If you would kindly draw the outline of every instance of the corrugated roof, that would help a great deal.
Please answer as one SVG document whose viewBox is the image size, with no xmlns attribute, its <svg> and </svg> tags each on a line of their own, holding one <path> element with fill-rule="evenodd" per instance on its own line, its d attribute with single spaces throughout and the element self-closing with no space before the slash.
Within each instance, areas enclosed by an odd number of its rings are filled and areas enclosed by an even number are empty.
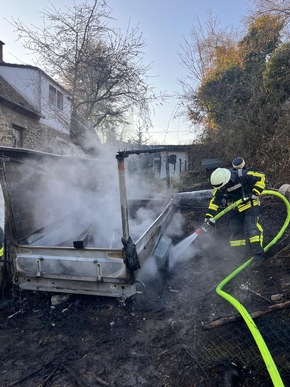
<svg viewBox="0 0 290 387">
<path fill-rule="evenodd" d="M 179 151 L 192 149 L 192 145 L 144 145 L 140 147 L 143 149 L 153 149 L 157 148 L 157 149 L 161 147 L 168 151 Z"/>
<path fill-rule="evenodd" d="M 213 168 L 224 167 L 226 163 L 219 159 L 215 158 L 213 159 L 206 159 L 202 160 L 202 167 L 207 168 Z"/>
</svg>

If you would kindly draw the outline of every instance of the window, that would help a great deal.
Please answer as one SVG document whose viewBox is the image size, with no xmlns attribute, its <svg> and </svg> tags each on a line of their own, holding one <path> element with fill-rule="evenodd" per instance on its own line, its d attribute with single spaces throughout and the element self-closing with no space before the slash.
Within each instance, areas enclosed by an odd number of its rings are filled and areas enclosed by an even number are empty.
<svg viewBox="0 0 290 387">
<path fill-rule="evenodd" d="M 54 106 L 61 110 L 63 110 L 63 94 L 54 87 L 51 85 L 49 85 L 49 103 Z"/>
<path fill-rule="evenodd" d="M 57 91 L 57 99 L 56 103 L 57 102 L 56 106 L 61 110 L 63 110 L 63 94 L 61 92 Z"/>
<path fill-rule="evenodd" d="M 15 125 L 12 126 L 13 143 L 13 147 L 22 148 L 23 146 L 23 128 L 19 127 Z"/>
</svg>

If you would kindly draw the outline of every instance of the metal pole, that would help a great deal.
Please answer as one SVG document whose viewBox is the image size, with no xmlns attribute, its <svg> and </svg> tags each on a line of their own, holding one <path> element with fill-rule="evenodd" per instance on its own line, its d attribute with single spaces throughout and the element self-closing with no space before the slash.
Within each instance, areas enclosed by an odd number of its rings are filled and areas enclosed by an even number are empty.
<svg viewBox="0 0 290 387">
<path fill-rule="evenodd" d="M 122 226 L 123 236 L 123 240 L 127 242 L 129 238 L 129 229 L 128 212 L 127 197 L 126 190 L 125 167 L 124 159 L 133 153 L 138 155 L 142 153 L 154 153 L 164 151 L 164 148 L 155 148 L 157 149 L 139 150 L 129 150 L 119 151 L 116 156 L 118 163 L 119 187 L 120 198 L 121 210 Z"/>
<path fill-rule="evenodd" d="M 170 189 L 170 179 L 169 166 L 169 162 L 168 153 L 166 150 L 165 156 L 165 160 L 166 166 L 165 164 L 166 172 L 166 181 L 167 189 Z"/>
<path fill-rule="evenodd" d="M 8 222 L 11 236 L 14 242 L 17 240 L 17 234 L 14 215 L 11 202 L 10 197 L 8 190 L 6 178 L 6 169 L 5 162 L 3 162 L 1 167 L 0 168 L 0 182 L 3 194 L 4 202 L 4 215 L 5 219 L 8 219 Z M 5 222 L 4 224 L 4 233 L 5 231 Z"/>
<path fill-rule="evenodd" d="M 119 157 L 116 156 L 118 163 L 119 188 L 120 200 L 121 210 L 122 228 L 123 238 L 126 242 L 127 241 L 129 237 L 129 229 L 128 212 L 127 197 L 126 188 L 125 167 L 124 156 L 123 158 L 120 154 Z"/>
</svg>

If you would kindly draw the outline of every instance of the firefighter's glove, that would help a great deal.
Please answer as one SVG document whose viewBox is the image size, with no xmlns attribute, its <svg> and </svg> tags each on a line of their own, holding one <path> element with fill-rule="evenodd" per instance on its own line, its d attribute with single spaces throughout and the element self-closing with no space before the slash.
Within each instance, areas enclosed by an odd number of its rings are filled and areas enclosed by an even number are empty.
<svg viewBox="0 0 290 387">
<path fill-rule="evenodd" d="M 255 194 L 252 193 L 248 196 L 243 198 L 244 203 L 248 202 L 249 201 L 258 200 L 259 197 Z"/>
<path fill-rule="evenodd" d="M 259 199 L 259 195 L 258 197 L 257 195 L 252 193 L 250 196 L 250 199 L 253 200 L 258 200 Z"/>
<path fill-rule="evenodd" d="M 216 219 L 212 218 L 206 217 L 204 221 L 204 222 L 206 225 L 215 226 L 216 221 L 214 220 Z"/>
</svg>

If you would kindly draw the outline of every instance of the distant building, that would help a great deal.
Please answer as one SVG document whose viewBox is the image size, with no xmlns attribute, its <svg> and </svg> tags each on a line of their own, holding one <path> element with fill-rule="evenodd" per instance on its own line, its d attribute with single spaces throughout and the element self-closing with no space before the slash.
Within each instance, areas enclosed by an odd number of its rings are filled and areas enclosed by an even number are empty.
<svg viewBox="0 0 290 387">
<path fill-rule="evenodd" d="M 20 147 L 37 150 L 58 153 L 66 153 L 70 152 L 73 145 L 70 137 L 71 105 L 69 93 L 50 77 L 37 67 L 26 65 L 11 64 L 3 62 L 3 47 L 4 43 L 0 41 L 0 142 L 2 146 L 15 147 Z"/>
<path fill-rule="evenodd" d="M 169 177 L 174 178 L 180 177 L 182 174 L 190 169 L 190 151 L 192 147 L 187 145 L 164 145 L 164 150 L 157 153 L 152 154 L 153 162 L 153 173 L 155 177 L 162 179 L 166 178 L 167 175 L 166 168 L 168 168 Z"/>
<path fill-rule="evenodd" d="M 136 154 L 131 154 L 128 158 L 128 170 L 130 173 L 141 172 L 146 176 L 150 177 L 154 177 L 158 179 L 173 178 L 177 178 L 187 171 L 191 168 L 191 162 L 190 158 L 192 146 L 188 145 L 138 145 L 130 143 L 118 142 L 119 151 L 120 150 L 136 151 Z M 137 154 L 139 150 L 141 154 Z"/>
</svg>

